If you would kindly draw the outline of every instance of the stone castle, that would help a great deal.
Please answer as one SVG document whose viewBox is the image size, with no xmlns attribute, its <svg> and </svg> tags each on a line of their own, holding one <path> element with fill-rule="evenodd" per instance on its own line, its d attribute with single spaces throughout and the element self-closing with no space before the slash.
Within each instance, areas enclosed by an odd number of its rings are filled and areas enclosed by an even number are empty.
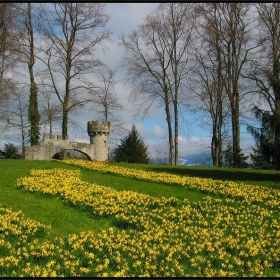
<svg viewBox="0 0 280 280">
<path fill-rule="evenodd" d="M 88 121 L 87 126 L 87 131 L 90 138 L 90 144 L 70 141 L 68 140 L 62 140 L 62 136 L 60 135 L 43 134 L 43 140 L 37 145 L 25 147 L 24 158 L 30 160 L 51 160 L 55 154 L 60 152 L 64 149 L 69 150 L 75 150 L 80 152 L 86 156 L 90 161 L 108 162 L 108 136 L 111 131 L 111 123 L 108 121 L 104 121 L 100 123 L 99 121 Z"/>
</svg>

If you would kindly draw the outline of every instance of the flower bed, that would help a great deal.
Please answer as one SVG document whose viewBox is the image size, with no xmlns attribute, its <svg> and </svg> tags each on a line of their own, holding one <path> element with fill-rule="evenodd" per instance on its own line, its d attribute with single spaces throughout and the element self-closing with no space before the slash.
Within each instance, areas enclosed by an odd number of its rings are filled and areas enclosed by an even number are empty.
<svg viewBox="0 0 280 280">
<path fill-rule="evenodd" d="M 278 210 L 280 206 L 280 191 L 278 190 L 257 186 L 242 184 L 229 181 L 224 181 L 193 177 L 180 176 L 161 172 L 154 172 L 115 166 L 103 163 L 93 162 L 82 160 L 64 160 L 62 162 L 91 170 L 97 170 L 106 173 L 118 174 L 119 175 L 135 179 L 144 180 L 163 183 L 180 185 L 189 189 L 196 190 L 212 194 L 217 194 L 228 197 L 242 199 L 249 203 L 265 203 L 269 208 Z"/>
<path fill-rule="evenodd" d="M 60 196 L 66 203 L 90 212 L 94 217 L 113 216 L 115 228 L 111 228 L 96 235 L 89 231 L 76 234 L 63 238 L 58 238 L 35 247 L 32 242 L 19 251 L 17 256 L 21 261 L 21 265 L 11 272 L 10 276 L 93 276 L 128 276 L 132 277 L 145 276 L 161 277 L 230 276 L 279 276 L 280 244 L 280 225 L 278 212 L 271 209 L 266 200 L 258 199 L 259 203 L 253 204 L 245 198 L 240 200 L 235 196 L 223 199 L 206 197 L 202 202 L 191 202 L 174 198 L 157 198 L 130 191 L 117 191 L 111 188 L 83 182 L 80 178 L 81 174 L 78 170 L 53 169 L 55 170 L 31 170 L 31 176 L 18 179 L 17 186 L 29 192 L 39 192 L 45 195 Z M 17 249 L 12 245 L 11 251 L 6 252 L 5 257 L 13 257 Z M 3 235 L 1 242 L 5 242 L 5 235 Z M 123 173 L 130 171 L 120 169 Z M 135 176 L 139 173 L 133 170 Z M 150 181 L 149 174 L 145 174 Z M 164 174 L 160 174 L 164 181 Z M 102 168 L 107 168 L 105 163 Z M 100 164 L 94 164 L 99 168 Z"/>
</svg>

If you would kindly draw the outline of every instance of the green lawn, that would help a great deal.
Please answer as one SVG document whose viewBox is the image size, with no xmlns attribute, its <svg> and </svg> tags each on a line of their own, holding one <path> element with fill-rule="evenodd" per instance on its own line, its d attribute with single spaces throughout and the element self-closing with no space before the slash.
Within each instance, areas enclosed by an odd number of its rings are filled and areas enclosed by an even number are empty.
<svg viewBox="0 0 280 280">
<path fill-rule="evenodd" d="M 248 184 L 263 186 L 271 187 L 275 188 L 280 189 L 280 171 L 262 170 L 245 169 L 235 168 L 225 168 L 209 167 L 187 166 L 173 166 L 167 165 L 145 164 L 136 164 L 114 163 L 110 163 L 112 164 L 131 168 L 142 169 L 149 171 L 164 172 L 178 175 L 183 176 L 198 177 L 203 178 L 210 178 L 216 180 L 225 180 Z"/>
<path fill-rule="evenodd" d="M 54 277 L 58 275 L 70 276 L 81 275 L 91 276 L 122 275 L 181 275 L 201 276 L 250 275 L 280 276 L 279 259 L 279 201 L 277 191 L 249 187 L 242 185 L 221 183 L 222 186 L 231 185 L 234 195 L 242 193 L 241 197 L 231 198 L 216 191 L 208 193 L 203 188 L 190 190 L 185 186 L 160 183 L 126 177 L 129 173 L 114 174 L 83 168 L 57 161 L 0 160 L 0 205 L 7 206 L 14 211 L 22 211 L 25 217 L 51 226 L 50 235 L 42 234 L 37 243 L 26 244 L 25 239 L 34 222 L 27 221 L 27 225 L 18 230 L 17 225 L 16 214 L 10 215 L 14 220 L 6 220 L 2 210 L 0 256 L 0 276 L 10 276 L 17 275 Z M 279 189 L 280 172 L 274 171 L 177 166 L 109 163 L 113 165 L 150 171 L 170 173 L 175 175 L 226 180 Z M 63 174 L 56 175 L 30 176 L 30 169 L 54 169 L 62 168 Z M 18 179 L 26 176 L 31 178 L 22 182 L 22 186 L 30 185 L 30 192 L 16 187 Z M 82 177 L 78 180 L 63 169 L 80 170 Z M 114 188 L 117 192 L 91 185 L 84 184 L 84 181 Z M 39 192 L 34 192 L 34 180 L 41 181 Z M 180 200 L 157 199 L 163 197 L 175 197 Z M 207 182 L 212 180 L 191 180 L 190 185 L 194 182 Z M 139 194 L 126 192 L 118 193 L 123 190 L 135 191 Z M 68 204 L 64 203 L 62 197 L 68 198 Z M 212 182 L 209 186 L 220 187 Z M 140 196 L 139 192 L 150 196 Z M 163 175 L 158 178 L 170 178 Z"/>
<path fill-rule="evenodd" d="M 53 161 L 34 161 L 12 160 L 0 160 L 0 204 L 10 207 L 15 211 L 22 211 L 26 217 L 36 220 L 52 227 L 51 232 L 51 237 L 58 236 L 63 236 L 72 233 L 78 233 L 81 231 L 89 229 L 99 229 L 105 227 L 108 222 L 107 220 L 99 220 L 93 221 L 86 212 L 82 212 L 63 204 L 62 200 L 57 197 L 46 197 L 42 198 L 39 194 L 25 192 L 16 188 L 16 179 L 21 177 L 28 176 L 31 169 L 51 169 L 61 167 L 60 163 Z M 70 166 L 69 166 L 69 169 L 76 169 Z"/>
<path fill-rule="evenodd" d="M 112 225 L 110 219 L 93 220 L 88 213 L 77 210 L 69 206 L 63 204 L 62 200 L 57 197 L 43 197 L 38 194 L 24 192 L 15 188 L 17 178 L 28 176 L 31 169 L 50 169 L 62 167 L 68 169 L 78 169 L 80 168 L 54 161 L 26 160 L 0 160 L 0 204 L 11 207 L 16 211 L 22 210 L 26 217 L 30 218 L 51 226 L 52 228 L 51 232 L 53 236 L 61 236 L 90 229 L 98 231 L 102 228 L 108 228 Z M 118 190 L 128 190 L 135 191 L 158 197 L 170 197 L 174 196 L 181 199 L 186 198 L 193 201 L 198 201 L 205 195 L 198 192 L 188 191 L 178 186 L 166 186 L 168 185 L 139 181 L 108 174 L 105 175 L 99 172 L 81 169 L 82 176 L 82 180 L 89 182 L 114 188 Z"/>
<path fill-rule="evenodd" d="M 92 219 L 88 213 L 80 211 L 64 204 L 60 198 L 56 197 L 43 197 L 39 194 L 29 193 L 20 190 L 15 187 L 17 178 L 28 176 L 31 169 L 51 169 L 55 168 L 80 169 L 77 167 L 65 164 L 56 161 L 0 160 L 0 204 L 11 207 L 15 211 L 22 210 L 26 217 L 30 218 L 51 226 L 51 236 L 62 236 L 73 233 L 77 233 L 89 229 L 98 231 L 101 229 L 106 229 L 113 225 L 110 218 L 96 220 Z M 221 169 L 205 167 L 193 167 L 143 164 L 125 164 L 109 163 L 112 164 L 132 168 L 142 169 L 150 171 L 164 172 L 171 173 L 183 176 L 191 176 L 235 181 L 271 187 L 280 188 L 280 172 L 274 171 L 231 169 Z M 101 172 L 81 169 L 82 176 L 82 180 L 92 183 L 111 187 L 117 190 L 129 190 L 147 194 L 151 196 L 160 197 L 176 197 L 180 199 L 186 198 L 191 201 L 199 201 L 206 195 L 196 191 L 189 191 L 182 187 L 141 181 L 110 174 L 102 174 Z"/>
</svg>

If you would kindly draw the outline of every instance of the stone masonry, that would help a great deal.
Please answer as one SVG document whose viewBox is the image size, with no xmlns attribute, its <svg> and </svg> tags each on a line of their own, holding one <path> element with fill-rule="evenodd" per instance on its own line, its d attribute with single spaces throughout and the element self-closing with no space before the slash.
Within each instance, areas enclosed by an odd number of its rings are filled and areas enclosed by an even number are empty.
<svg viewBox="0 0 280 280">
<path fill-rule="evenodd" d="M 59 152 L 63 149 L 70 150 L 74 150 L 78 151 L 87 156 L 88 159 L 94 161 L 108 161 L 108 136 L 111 130 L 110 122 L 104 122 L 100 123 L 97 121 L 88 121 L 88 133 L 90 137 L 90 144 L 70 141 L 68 140 L 62 140 L 62 136 L 58 135 L 44 134 L 43 139 L 38 145 L 30 146 L 26 146 L 24 153 L 24 158 L 28 160 L 51 160 L 55 154 Z"/>
<path fill-rule="evenodd" d="M 110 122 L 104 121 L 101 124 L 97 121 L 88 121 L 88 125 L 87 130 L 90 137 L 90 142 L 94 147 L 94 161 L 108 161 L 108 135 L 110 134 L 111 130 L 111 126 Z"/>
</svg>

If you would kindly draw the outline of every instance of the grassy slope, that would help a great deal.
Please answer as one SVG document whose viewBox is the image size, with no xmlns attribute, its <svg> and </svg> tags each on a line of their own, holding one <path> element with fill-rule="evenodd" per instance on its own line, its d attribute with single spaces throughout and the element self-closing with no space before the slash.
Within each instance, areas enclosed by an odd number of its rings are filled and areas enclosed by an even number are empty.
<svg viewBox="0 0 280 280">
<path fill-rule="evenodd" d="M 217 180 L 226 180 L 238 182 L 242 182 L 246 184 L 265 186 L 280 189 L 280 171 L 260 170 L 229 168 L 204 167 L 190 166 L 172 166 L 168 165 L 136 164 L 114 163 L 110 163 L 112 164 L 132 168 L 136 168 L 143 169 L 149 171 L 163 172 L 170 173 L 182 176 L 198 177 L 203 178 L 211 178 Z"/>
<path fill-rule="evenodd" d="M 91 219 L 88 213 L 82 212 L 63 204 L 61 199 L 54 197 L 46 197 L 42 198 L 39 194 L 27 193 L 21 190 L 15 188 L 17 178 L 28 176 L 31 169 L 49 169 L 58 168 L 77 169 L 79 168 L 54 161 L 35 161 L 13 160 L 0 160 L 0 203 L 10 207 L 15 211 L 22 210 L 26 217 L 33 219 L 52 226 L 51 237 L 57 236 L 61 236 L 72 233 L 76 233 L 89 229 L 98 231 L 112 226 L 111 219 L 105 219 L 95 220 Z M 119 165 L 132 168 L 140 168 L 151 171 L 164 172 L 172 173 L 184 176 L 193 176 L 217 179 L 223 179 L 237 181 L 241 181 L 248 184 L 254 184 L 278 188 L 280 189 L 280 172 L 247 170 L 237 169 L 222 169 L 194 167 L 186 167 L 182 166 L 174 167 L 164 165 L 118 164 Z M 86 170 L 81 170 L 82 174 L 82 180 L 107 186 L 120 190 L 130 190 L 140 192 L 159 197 L 163 196 L 168 197 L 174 196 L 180 198 L 188 198 L 189 200 L 196 201 L 202 199 L 204 194 L 194 191 L 190 191 L 178 186 L 169 186 L 161 184 L 145 182 L 108 174 L 103 174 L 99 172 Z"/>
<path fill-rule="evenodd" d="M 0 160 L 0 204 L 10 207 L 15 211 L 22 211 L 27 217 L 52 226 L 51 237 L 57 236 L 61 236 L 72 233 L 78 233 L 84 230 L 90 229 L 97 230 L 104 227 L 109 226 L 110 222 L 108 219 L 95 220 L 94 223 L 87 213 L 79 211 L 71 207 L 64 205 L 61 199 L 54 197 L 46 197 L 42 198 L 39 194 L 27 193 L 21 190 L 15 188 L 16 184 L 16 179 L 21 177 L 28 176 L 31 169 L 50 169 L 62 167 L 58 162 L 52 161 L 34 161 L 12 160 Z M 77 169 L 69 165 L 68 169 Z"/>
</svg>

